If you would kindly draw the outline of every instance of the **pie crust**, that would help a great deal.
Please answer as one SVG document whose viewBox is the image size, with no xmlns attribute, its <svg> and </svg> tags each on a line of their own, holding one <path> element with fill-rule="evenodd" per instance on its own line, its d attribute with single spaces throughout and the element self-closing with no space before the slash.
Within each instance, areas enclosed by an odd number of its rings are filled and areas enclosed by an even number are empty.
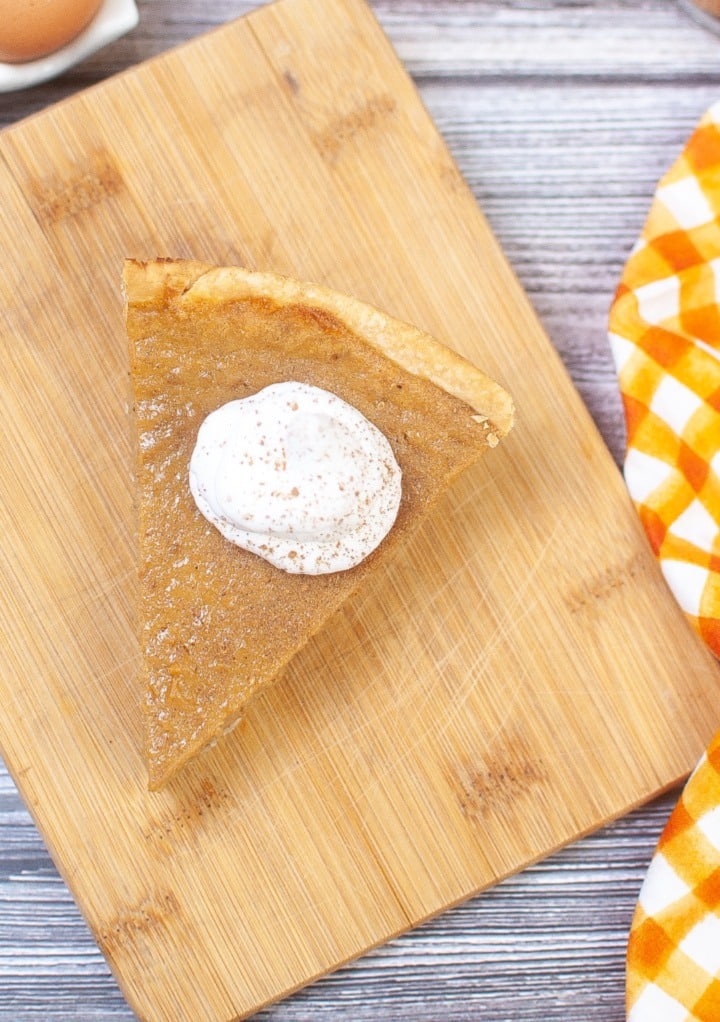
<svg viewBox="0 0 720 1022">
<path fill-rule="evenodd" d="M 458 475 L 508 432 L 513 422 L 513 404 L 506 391 L 463 358 L 423 332 L 350 297 L 318 285 L 235 267 L 214 267 L 195 261 L 126 261 L 123 274 L 136 433 L 139 566 L 139 620 L 147 766 L 150 789 L 162 788 L 185 763 L 240 721 L 252 697 L 277 679 L 287 664 L 369 574 L 384 561 Z M 188 465 L 199 426 L 211 410 L 282 380 L 296 380 L 329 390 L 360 410 L 389 440 L 403 474 L 403 495 L 396 523 L 380 546 L 354 569 L 323 575 L 290 575 L 230 543 L 198 512 L 188 487 Z"/>
</svg>

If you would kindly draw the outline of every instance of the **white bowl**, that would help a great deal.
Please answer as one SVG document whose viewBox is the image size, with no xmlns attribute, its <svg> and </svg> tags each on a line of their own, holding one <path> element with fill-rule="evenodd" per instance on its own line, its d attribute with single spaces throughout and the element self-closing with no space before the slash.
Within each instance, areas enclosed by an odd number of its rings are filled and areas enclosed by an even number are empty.
<svg viewBox="0 0 720 1022">
<path fill-rule="evenodd" d="M 139 16 L 135 0 L 104 0 L 96 15 L 81 33 L 59 50 L 36 60 L 18 64 L 0 62 L 0 92 L 14 91 L 30 87 L 57 76 L 131 30 L 138 24 Z"/>
</svg>

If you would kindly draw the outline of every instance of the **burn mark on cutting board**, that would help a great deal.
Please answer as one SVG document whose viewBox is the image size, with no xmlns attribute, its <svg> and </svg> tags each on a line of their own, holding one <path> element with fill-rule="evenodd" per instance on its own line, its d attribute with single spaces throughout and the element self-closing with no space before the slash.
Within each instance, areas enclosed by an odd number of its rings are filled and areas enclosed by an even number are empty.
<svg viewBox="0 0 720 1022">
<path fill-rule="evenodd" d="M 105 923 L 94 927 L 94 936 L 103 953 L 111 960 L 124 950 L 138 945 L 149 938 L 160 929 L 167 926 L 179 911 L 179 903 L 173 891 L 162 891 L 143 899 L 133 906 L 125 907 Z"/>
<path fill-rule="evenodd" d="M 33 181 L 30 188 L 34 213 L 42 227 L 52 225 L 68 218 L 72 218 L 120 193 L 124 186 L 122 177 L 116 163 L 107 151 L 99 150 L 75 165 L 71 176 L 54 176 Z"/>
<path fill-rule="evenodd" d="M 169 855 L 176 851 L 178 845 L 185 844 L 196 836 L 198 829 L 215 819 L 230 808 L 232 801 L 228 791 L 217 787 L 215 782 L 210 776 L 204 776 L 199 781 L 182 790 L 173 803 L 165 806 L 161 814 L 154 818 L 145 834 L 146 840 L 160 853 Z"/>
<path fill-rule="evenodd" d="M 300 91 L 300 84 L 294 73 L 290 70 L 286 69 L 283 74 L 283 78 L 293 96 L 297 96 Z"/>
<path fill-rule="evenodd" d="M 507 805 L 530 794 L 533 790 L 547 780 L 547 770 L 541 759 L 535 755 L 518 732 L 503 733 L 488 746 L 484 755 L 472 759 L 467 756 L 451 766 L 449 779 L 462 813 L 468 820 L 482 821 Z"/>
<path fill-rule="evenodd" d="M 643 559 L 640 553 L 636 553 L 623 562 L 602 567 L 592 574 L 588 574 L 577 583 L 566 590 L 564 596 L 566 606 L 572 614 L 591 611 L 622 591 L 628 584 L 632 586 L 642 567 Z"/>
<path fill-rule="evenodd" d="M 348 112 L 333 119 L 323 131 L 315 135 L 315 142 L 323 158 L 328 162 L 334 162 L 344 147 L 358 136 L 367 134 L 396 112 L 397 104 L 394 98 L 387 93 L 367 98 L 365 102 Z"/>
</svg>

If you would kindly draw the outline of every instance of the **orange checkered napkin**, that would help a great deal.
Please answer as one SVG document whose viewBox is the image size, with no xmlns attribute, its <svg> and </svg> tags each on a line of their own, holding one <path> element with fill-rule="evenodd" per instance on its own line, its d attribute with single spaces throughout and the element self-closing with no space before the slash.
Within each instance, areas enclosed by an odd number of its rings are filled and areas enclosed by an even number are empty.
<svg viewBox="0 0 720 1022">
<path fill-rule="evenodd" d="M 626 483 L 663 573 L 681 608 L 713 652 L 720 657 L 720 102 L 706 112 L 676 163 L 659 183 L 642 235 L 630 256 L 610 311 L 609 334 L 626 415 L 627 445 L 624 467 Z M 627 1022 L 720 1022 L 720 731 L 689 779 L 664 831 L 642 887 L 629 938 L 627 960 Z M 720 678 L 718 685 L 718 723 L 720 728 Z"/>
<path fill-rule="evenodd" d="M 631 930 L 627 958 L 627 992 L 628 1022 L 718 1022 L 720 1018 L 720 737 L 719 733 L 692 775 L 664 830 L 642 887 Z"/>
</svg>

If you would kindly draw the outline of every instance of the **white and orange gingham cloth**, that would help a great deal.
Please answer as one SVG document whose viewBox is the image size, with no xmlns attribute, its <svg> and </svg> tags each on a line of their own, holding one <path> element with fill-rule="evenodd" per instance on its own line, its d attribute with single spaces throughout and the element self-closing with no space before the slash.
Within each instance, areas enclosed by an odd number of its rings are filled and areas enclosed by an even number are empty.
<svg viewBox="0 0 720 1022">
<path fill-rule="evenodd" d="M 684 612 L 712 651 L 720 657 L 720 102 L 705 113 L 675 164 L 659 183 L 642 234 L 628 260 L 609 314 L 609 335 L 625 411 L 628 438 L 624 466 L 626 484 L 666 580 Z M 719 731 L 689 779 L 665 827 L 641 889 L 629 936 L 627 955 L 627 1022 L 720 1022 L 720 735 Z M 718 685 L 718 725 L 720 730 L 720 681 Z"/>
</svg>

